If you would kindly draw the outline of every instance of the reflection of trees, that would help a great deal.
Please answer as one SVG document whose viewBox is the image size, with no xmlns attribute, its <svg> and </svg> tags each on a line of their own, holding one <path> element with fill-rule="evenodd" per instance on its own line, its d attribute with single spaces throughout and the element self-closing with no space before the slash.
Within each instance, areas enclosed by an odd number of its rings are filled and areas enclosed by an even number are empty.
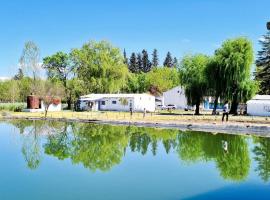
<svg viewBox="0 0 270 200">
<path fill-rule="evenodd" d="M 215 136 L 211 134 L 206 133 L 194 132 L 189 132 L 187 133 L 179 134 L 178 153 L 181 159 L 189 162 L 214 160 L 217 167 L 220 171 L 221 176 L 226 179 L 237 180 L 242 180 L 246 178 L 248 174 L 250 166 L 250 161 L 247 143 L 242 136 L 230 135 L 219 134 Z M 228 151 L 223 150 L 223 141 L 226 141 L 228 144 Z"/>
<path fill-rule="evenodd" d="M 126 135 L 125 128 L 123 127 L 105 125 L 87 124 L 80 124 L 73 126 L 73 134 L 61 134 L 53 135 L 49 137 L 47 143 L 44 145 L 45 151 L 48 154 L 54 155 L 60 159 L 69 158 L 71 159 L 73 163 L 82 163 L 85 167 L 90 169 L 94 171 L 97 169 L 104 171 L 109 170 L 113 166 L 121 162 L 121 160 L 125 152 L 125 148 L 128 142 L 128 138 Z"/>
<path fill-rule="evenodd" d="M 59 129 L 62 129 L 63 125 L 66 125 L 63 123 L 58 123 L 50 121 L 40 121 L 20 120 L 14 120 L 9 122 L 14 125 L 17 129 L 18 128 L 20 133 L 22 137 L 22 153 L 29 169 L 36 169 L 40 164 L 42 157 L 41 136 L 44 135 L 48 135 L 56 133 L 54 132 L 59 132 Z"/>
<path fill-rule="evenodd" d="M 266 182 L 269 180 L 270 176 L 270 138 L 254 138 L 254 142 L 256 145 L 253 150 L 253 152 L 255 155 L 255 157 L 254 158 L 257 163 L 257 167 L 256 170 L 261 178 Z"/>
<path fill-rule="evenodd" d="M 176 137 L 179 131 L 177 130 L 158 129 L 150 128 L 145 128 L 131 127 L 129 131 L 130 136 L 130 140 L 129 144 L 131 151 L 136 152 L 134 151 L 140 152 L 144 156 L 147 152 L 150 145 L 150 147 L 153 155 L 156 155 L 158 148 L 157 150 L 158 145 L 158 141 L 161 141 L 166 152 L 169 153 L 169 152 L 171 148 L 175 148 L 176 144 Z"/>
<path fill-rule="evenodd" d="M 86 124 L 82 124 L 74 134 L 74 139 L 72 142 L 71 154 L 71 158 L 74 163 L 83 163 L 84 166 L 93 170 L 99 169 L 104 171 L 108 170 L 113 166 L 121 162 L 121 160 L 124 154 L 125 148 L 128 142 L 128 139 L 125 133 L 125 129 L 124 127 L 104 125 Z"/>
<path fill-rule="evenodd" d="M 177 130 L 173 130 L 149 128 L 142 128 L 131 126 L 116 126 L 78 123 L 66 123 L 43 121 L 37 121 L 29 123 L 14 123 L 20 130 L 22 134 L 23 140 L 22 152 L 29 168 L 34 169 L 38 167 L 42 156 L 41 141 L 41 136 L 47 136 L 43 146 L 46 154 L 52 155 L 61 160 L 69 158 L 75 164 L 81 163 L 85 167 L 94 171 L 98 169 L 104 171 L 108 170 L 121 162 L 128 146 L 131 151 L 144 155 L 150 152 L 155 156 L 159 151 L 162 146 L 166 153 L 176 150 L 180 158 L 186 162 L 210 161 L 214 161 L 218 170 L 223 178 L 233 180 L 242 180 L 246 178 L 248 174 L 250 166 L 250 162 L 246 139 L 242 136 L 220 134 L 214 135 L 203 132 L 193 132 L 191 131 L 182 133 Z M 254 150 L 258 164 L 258 170 L 260 175 L 264 180 L 268 180 L 270 176 L 270 140 L 258 138 Z M 223 144 L 225 140 L 228 145 L 228 150 L 224 151 Z"/>
</svg>

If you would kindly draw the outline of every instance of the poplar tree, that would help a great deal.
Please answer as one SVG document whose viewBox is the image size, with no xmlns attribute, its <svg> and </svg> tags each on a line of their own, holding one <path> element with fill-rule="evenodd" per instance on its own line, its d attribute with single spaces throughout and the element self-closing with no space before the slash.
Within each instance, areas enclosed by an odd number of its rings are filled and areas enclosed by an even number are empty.
<svg viewBox="0 0 270 200">
<path fill-rule="evenodd" d="M 133 52 L 130 57 L 129 61 L 129 65 L 128 66 L 130 72 L 134 73 L 138 72 L 137 67 L 137 61 L 136 54 Z"/>
<path fill-rule="evenodd" d="M 142 71 L 146 73 L 150 71 L 152 66 L 151 62 L 149 60 L 147 51 L 144 49 L 143 48 L 142 55 Z"/>
<path fill-rule="evenodd" d="M 164 61 L 163 66 L 166 67 L 173 67 L 173 60 L 170 52 L 168 52 Z"/>
<path fill-rule="evenodd" d="M 154 49 L 152 55 L 152 65 L 155 67 L 157 67 L 159 63 L 157 62 L 159 62 L 158 58 L 157 49 Z"/>
<path fill-rule="evenodd" d="M 128 64 L 128 60 L 125 49 L 124 50 L 123 54 L 124 58 L 124 64 L 128 65 L 126 64 Z"/>
<path fill-rule="evenodd" d="M 137 55 L 136 66 L 137 72 L 142 71 L 143 71 L 142 58 L 141 53 L 138 53 Z"/>
<path fill-rule="evenodd" d="M 259 92 L 260 94 L 269 95 L 270 95 L 270 31 L 268 31 L 266 35 L 263 36 L 261 40 L 259 40 L 259 42 L 262 47 L 263 48 L 259 51 L 258 52 L 258 57 L 256 61 L 256 65 L 255 80 L 257 80 L 259 83 L 259 88 L 260 86 Z"/>
</svg>

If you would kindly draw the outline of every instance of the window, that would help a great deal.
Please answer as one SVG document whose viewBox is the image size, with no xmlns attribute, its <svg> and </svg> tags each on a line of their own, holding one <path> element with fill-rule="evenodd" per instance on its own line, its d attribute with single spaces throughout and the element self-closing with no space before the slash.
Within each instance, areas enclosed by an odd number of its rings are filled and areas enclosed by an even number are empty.
<svg viewBox="0 0 270 200">
<path fill-rule="evenodd" d="M 116 101 L 112 101 L 112 104 L 116 104 L 117 102 Z"/>
<path fill-rule="evenodd" d="M 101 101 L 101 105 L 105 105 L 105 101 Z"/>
</svg>

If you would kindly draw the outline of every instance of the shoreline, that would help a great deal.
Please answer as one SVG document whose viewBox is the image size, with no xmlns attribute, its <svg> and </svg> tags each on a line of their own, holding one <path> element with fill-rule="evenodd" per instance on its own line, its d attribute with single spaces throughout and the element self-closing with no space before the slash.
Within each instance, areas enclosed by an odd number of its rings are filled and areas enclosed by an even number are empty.
<svg viewBox="0 0 270 200">
<path fill-rule="evenodd" d="M 210 122 L 205 122 L 177 121 L 174 123 L 169 121 L 167 122 L 150 122 L 139 120 L 141 121 L 117 120 L 91 119 L 69 118 L 63 118 L 47 117 L 46 119 L 43 117 L 18 116 L 17 116 L 7 116 L 0 118 L 1 121 L 10 120 L 32 120 L 30 121 L 36 120 L 69 122 L 88 123 L 104 124 L 113 125 L 131 126 L 146 127 L 157 128 L 170 129 L 176 129 L 184 131 L 188 130 L 193 131 L 212 132 L 210 133 L 216 134 L 221 133 L 239 135 L 252 135 L 262 137 L 270 137 L 270 124 L 268 125 L 257 123 L 248 123 L 242 122 L 236 123 L 226 122 L 222 123 Z"/>
</svg>

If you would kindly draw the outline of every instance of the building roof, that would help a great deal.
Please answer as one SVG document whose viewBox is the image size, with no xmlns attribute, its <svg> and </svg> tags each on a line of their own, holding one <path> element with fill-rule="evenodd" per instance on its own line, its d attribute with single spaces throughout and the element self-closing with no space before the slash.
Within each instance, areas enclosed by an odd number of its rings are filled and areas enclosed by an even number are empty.
<svg viewBox="0 0 270 200">
<path fill-rule="evenodd" d="M 253 100 L 270 100 L 270 95 L 256 95 L 256 96 L 251 99 Z"/>
<path fill-rule="evenodd" d="M 164 92 L 163 93 L 163 94 L 171 91 L 176 90 L 184 91 L 184 88 L 179 85 L 179 86 L 174 87 Z"/>
<path fill-rule="evenodd" d="M 119 93 L 121 94 L 91 94 L 85 95 L 80 97 L 80 99 L 94 100 L 98 100 L 104 98 L 130 98 L 144 96 L 149 96 L 153 97 L 154 96 L 146 93 L 134 94 L 135 93 L 131 94 L 125 94 Z"/>
</svg>

